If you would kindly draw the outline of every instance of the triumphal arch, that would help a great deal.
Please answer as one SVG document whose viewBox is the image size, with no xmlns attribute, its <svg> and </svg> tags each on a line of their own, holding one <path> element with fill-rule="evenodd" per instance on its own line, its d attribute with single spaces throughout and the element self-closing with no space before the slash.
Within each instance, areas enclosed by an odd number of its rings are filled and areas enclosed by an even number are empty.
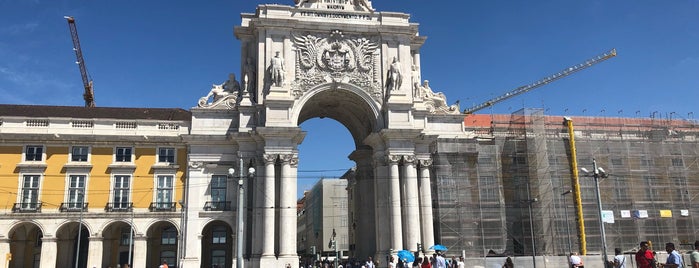
<svg viewBox="0 0 699 268">
<path fill-rule="evenodd" d="M 370 1 L 334 0 L 307 0 L 288 5 L 259 5 L 254 14 L 242 14 L 242 23 L 233 31 L 241 43 L 241 72 L 221 84 L 215 84 L 193 110 L 191 134 L 185 138 L 189 145 L 187 201 L 191 205 L 215 200 L 211 177 L 227 174 L 230 167 L 255 167 L 255 174 L 243 179 L 245 205 L 242 250 L 246 267 L 297 267 L 297 173 L 298 147 L 305 135 L 298 125 L 312 118 L 332 118 L 346 127 L 354 138 L 355 150 L 348 157 L 356 163 L 356 177 L 350 194 L 353 201 L 352 226 L 356 231 L 352 240 L 358 256 L 384 256 L 398 249 L 417 250 L 418 243 L 428 246 L 435 243 L 433 220 L 431 179 L 434 175 L 434 154 L 440 149 L 439 140 L 467 138 L 458 105 L 449 105 L 444 94 L 433 91 L 426 80 L 421 79 L 420 50 L 426 38 L 418 34 L 418 25 L 410 21 L 408 14 L 375 10 Z M 215 234 L 208 231 L 211 224 L 220 224 L 237 231 L 239 220 L 235 213 L 215 214 L 192 205 L 185 210 L 185 245 L 182 253 L 185 268 L 208 263 L 205 256 L 216 250 L 202 246 L 202 240 Z M 224 197 L 237 207 L 238 187 L 229 187 Z M 228 239 L 237 240 L 238 232 L 233 231 Z"/>
</svg>

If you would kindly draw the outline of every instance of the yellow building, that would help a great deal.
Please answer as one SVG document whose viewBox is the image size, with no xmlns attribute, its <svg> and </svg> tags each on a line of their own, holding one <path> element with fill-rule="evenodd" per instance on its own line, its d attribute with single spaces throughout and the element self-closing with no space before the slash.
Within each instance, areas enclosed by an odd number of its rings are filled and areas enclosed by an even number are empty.
<svg viewBox="0 0 699 268">
<path fill-rule="evenodd" d="M 94 108 L 51 106 L 0 105 L 0 211 L 0 252 L 10 252 L 0 267 L 72 267 L 77 259 L 81 267 L 117 267 L 131 258 L 131 263 L 146 264 L 142 267 L 157 267 L 163 259 L 175 265 L 179 248 L 180 224 L 183 213 L 179 201 L 184 200 L 184 185 L 187 162 L 187 151 L 181 135 L 189 133 L 191 113 L 181 109 L 130 108 Z"/>
</svg>

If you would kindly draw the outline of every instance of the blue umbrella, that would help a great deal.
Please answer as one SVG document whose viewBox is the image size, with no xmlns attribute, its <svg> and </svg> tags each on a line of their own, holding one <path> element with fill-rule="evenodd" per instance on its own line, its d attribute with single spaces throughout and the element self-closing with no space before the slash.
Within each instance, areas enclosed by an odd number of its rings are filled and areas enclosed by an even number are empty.
<svg viewBox="0 0 699 268">
<path fill-rule="evenodd" d="M 409 262 L 413 262 L 415 261 L 415 257 L 413 253 L 411 251 L 405 250 L 401 250 L 397 252 L 397 254 L 398 258 L 402 261 Z"/>
<path fill-rule="evenodd" d="M 429 249 L 439 251 L 445 251 L 447 250 L 447 246 L 446 248 L 445 246 L 440 244 L 436 244 L 429 248 Z"/>
</svg>

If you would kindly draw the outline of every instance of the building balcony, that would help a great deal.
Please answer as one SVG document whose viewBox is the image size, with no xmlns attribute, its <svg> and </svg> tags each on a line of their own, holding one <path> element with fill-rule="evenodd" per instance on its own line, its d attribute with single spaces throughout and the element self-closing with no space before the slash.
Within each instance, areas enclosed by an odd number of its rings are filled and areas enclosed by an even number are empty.
<svg viewBox="0 0 699 268">
<path fill-rule="evenodd" d="M 42 203 L 40 200 L 39 202 L 21 203 L 14 203 L 14 205 L 12 211 L 16 213 L 30 213 L 41 212 Z"/>
<path fill-rule="evenodd" d="M 133 209 L 133 203 L 131 202 L 111 202 L 113 203 L 108 203 L 105 207 L 105 211 L 110 212 L 131 212 Z"/>
<path fill-rule="evenodd" d="M 149 207 L 150 212 L 168 212 L 166 211 L 172 212 L 176 211 L 176 202 L 152 202 Z"/>
<path fill-rule="evenodd" d="M 72 202 L 63 202 L 65 203 L 61 203 L 59 210 L 61 212 L 78 212 L 83 211 L 83 212 L 87 211 L 88 207 L 88 203 Z"/>
<path fill-rule="evenodd" d="M 204 210 L 207 211 L 231 211 L 231 202 L 229 201 L 207 201 L 204 206 Z"/>
</svg>

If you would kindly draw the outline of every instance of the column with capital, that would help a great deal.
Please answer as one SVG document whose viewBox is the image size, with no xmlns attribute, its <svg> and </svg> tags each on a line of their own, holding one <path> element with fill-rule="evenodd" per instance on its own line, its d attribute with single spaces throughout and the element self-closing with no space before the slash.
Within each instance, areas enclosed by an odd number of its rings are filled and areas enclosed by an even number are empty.
<svg viewBox="0 0 699 268">
<path fill-rule="evenodd" d="M 420 180 L 419 186 L 420 206 L 420 215 L 422 240 L 421 241 L 423 248 L 426 248 L 434 245 L 434 235 L 433 218 L 432 201 L 431 190 L 430 173 L 429 169 L 432 164 L 432 159 L 426 159 L 424 160 L 419 160 Z"/>
<path fill-rule="evenodd" d="M 88 238 L 89 240 L 89 248 L 87 261 L 88 267 L 102 267 L 103 243 L 103 237 L 99 236 L 92 236 Z"/>
<path fill-rule="evenodd" d="M 57 238 L 45 236 L 40 239 L 42 239 L 40 263 L 40 268 L 55 268 L 57 263 Z"/>
<path fill-rule="evenodd" d="M 266 154 L 263 156 L 265 167 L 264 179 L 263 212 L 262 248 L 261 257 L 264 258 L 274 258 L 275 234 L 275 208 L 274 210 L 275 202 L 275 166 L 277 158 L 277 154 Z"/>
<path fill-rule="evenodd" d="M 297 190 L 296 175 L 293 171 L 298 163 L 298 158 L 292 154 L 286 154 L 284 155 L 280 155 L 281 164 L 280 197 L 280 251 L 279 249 L 280 256 L 296 256 L 296 239 L 297 233 L 296 200 Z"/>
<path fill-rule="evenodd" d="M 404 176 L 403 181 L 405 189 L 404 206 L 406 209 L 402 219 L 405 221 L 406 233 L 405 231 L 406 236 L 404 246 L 403 248 L 412 251 L 417 251 L 417 244 L 419 241 L 420 236 L 419 219 L 420 215 L 419 206 L 418 185 L 417 174 L 415 167 L 415 156 L 409 155 L 405 155 L 403 159 Z"/>
<path fill-rule="evenodd" d="M 402 218 L 400 198 L 400 190 L 399 169 L 398 162 L 402 157 L 398 155 L 388 155 L 389 175 L 389 208 L 391 224 L 391 248 L 395 250 L 399 250 L 403 248 L 402 229 Z"/>
</svg>

